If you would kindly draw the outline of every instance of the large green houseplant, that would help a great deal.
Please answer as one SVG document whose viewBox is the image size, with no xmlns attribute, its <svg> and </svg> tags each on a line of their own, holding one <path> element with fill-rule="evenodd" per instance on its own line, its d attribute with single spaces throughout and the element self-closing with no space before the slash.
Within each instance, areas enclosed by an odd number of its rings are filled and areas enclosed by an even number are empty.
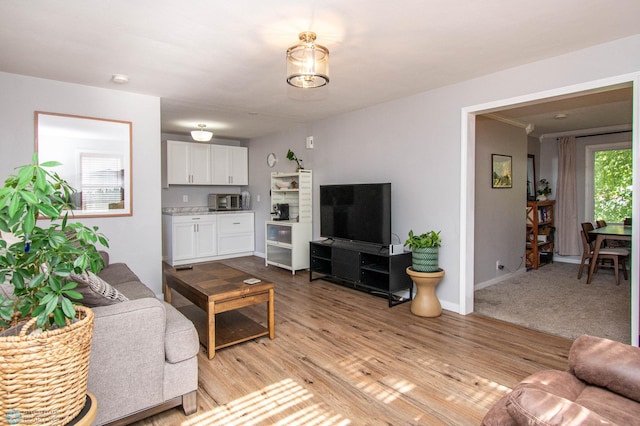
<svg viewBox="0 0 640 426">
<path fill-rule="evenodd" d="M 413 230 L 410 230 L 405 245 L 410 247 L 412 252 L 412 266 L 415 271 L 420 272 L 435 272 L 439 270 L 439 249 L 442 243 L 442 239 L 440 235 L 441 230 L 437 232 L 432 230 L 419 235 L 414 234 Z"/>
<path fill-rule="evenodd" d="M 70 197 L 76 191 L 56 173 L 46 170 L 61 163 L 47 162 L 39 165 L 35 153 L 31 164 L 20 167 L 17 174 L 9 176 L 0 190 L 0 231 L 11 234 L 20 241 L 9 245 L 4 239 L 0 239 L 0 283 L 7 281 L 13 285 L 14 300 L 7 299 L 0 295 L 0 327 L 7 326 L 31 317 L 37 317 L 37 326 L 46 329 L 55 323 L 60 327 L 64 326 L 67 320 L 76 316 L 73 300 L 81 299 L 81 294 L 75 290 L 77 283 L 67 279 L 71 273 L 80 274 L 87 270 L 97 273 L 105 265 L 95 246 L 97 242 L 108 248 L 107 238 L 97 232 L 97 227 L 90 228 L 78 222 L 70 223 L 67 218 L 71 212 Z M 44 221 L 44 228 L 38 225 Z"/>
<path fill-rule="evenodd" d="M 0 417 L 14 423 L 23 422 L 30 424 L 66 424 L 79 414 L 84 407 L 93 324 L 93 312 L 88 308 L 73 304 L 83 296 L 76 289 L 77 283 L 70 279 L 71 274 L 82 274 L 89 270 L 96 273 L 105 265 L 95 246 L 96 242 L 108 247 L 106 238 L 97 232 L 97 227 L 89 228 L 80 223 L 70 223 L 67 218 L 72 212 L 69 201 L 74 189 L 56 173 L 46 170 L 60 163 L 49 162 L 39 165 L 35 153 L 31 163 L 18 168 L 17 174 L 9 176 L 0 190 L 0 249 L 0 284 L 8 298 L 0 293 L 0 328 L 11 327 L 0 336 L 0 399 Z"/>
</svg>

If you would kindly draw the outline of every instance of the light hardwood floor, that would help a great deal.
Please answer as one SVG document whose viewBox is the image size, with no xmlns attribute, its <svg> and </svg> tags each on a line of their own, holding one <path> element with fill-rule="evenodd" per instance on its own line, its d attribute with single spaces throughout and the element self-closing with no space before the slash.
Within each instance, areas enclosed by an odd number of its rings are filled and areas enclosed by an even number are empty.
<svg viewBox="0 0 640 426">
<path fill-rule="evenodd" d="M 170 410 L 137 423 L 141 425 L 388 425 L 477 425 L 491 405 L 524 377 L 537 370 L 548 368 L 565 369 L 571 341 L 477 315 L 463 316 L 448 312 L 437 318 L 423 318 L 412 315 L 408 303 L 388 309 L 387 300 L 320 280 L 309 283 L 307 271 L 302 271 L 293 276 L 290 272 L 272 266 L 265 268 L 263 258 L 247 257 L 222 262 L 276 284 L 276 337 L 273 341 L 265 337 L 217 351 L 214 359 L 208 360 L 202 347 L 199 356 L 198 412 L 186 418 L 180 409 Z M 264 322 L 266 314 L 253 308 L 248 314 Z"/>
</svg>

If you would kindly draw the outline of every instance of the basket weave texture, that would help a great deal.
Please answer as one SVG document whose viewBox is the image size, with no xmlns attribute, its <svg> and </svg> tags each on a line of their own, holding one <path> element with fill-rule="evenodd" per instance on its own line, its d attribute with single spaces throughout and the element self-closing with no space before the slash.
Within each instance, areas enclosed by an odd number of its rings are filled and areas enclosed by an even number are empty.
<svg viewBox="0 0 640 426">
<path fill-rule="evenodd" d="M 19 336 L 10 336 L 0 337 L 0 421 L 11 424 L 30 425 L 64 425 L 77 416 L 83 408 L 85 402 L 90 351 L 94 320 L 94 315 L 91 309 L 81 306 L 75 306 L 78 320 L 60 329 L 51 330 L 36 334 L 26 334 L 35 324 L 35 318 L 26 323 L 22 328 Z"/>
</svg>

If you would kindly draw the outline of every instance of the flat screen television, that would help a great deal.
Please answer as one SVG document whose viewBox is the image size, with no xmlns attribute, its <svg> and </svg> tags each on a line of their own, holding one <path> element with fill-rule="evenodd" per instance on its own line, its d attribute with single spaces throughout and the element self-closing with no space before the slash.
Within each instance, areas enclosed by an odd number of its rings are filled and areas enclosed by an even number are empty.
<svg viewBox="0 0 640 426">
<path fill-rule="evenodd" d="M 320 231 L 321 237 L 383 245 L 388 246 L 391 242 L 391 183 L 368 183 L 362 184 L 320 185 Z"/>
</svg>

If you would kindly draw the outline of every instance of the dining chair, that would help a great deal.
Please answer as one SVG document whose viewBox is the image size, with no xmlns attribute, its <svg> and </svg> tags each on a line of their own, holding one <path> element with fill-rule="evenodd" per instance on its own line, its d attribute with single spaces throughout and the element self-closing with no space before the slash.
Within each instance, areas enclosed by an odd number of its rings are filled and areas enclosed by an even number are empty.
<svg viewBox="0 0 640 426">
<path fill-rule="evenodd" d="M 597 237 L 589 232 L 595 229 L 591 222 L 584 222 L 580 224 L 582 229 L 587 239 L 587 240 L 592 246 L 592 251 Z M 607 263 L 612 267 L 613 261 L 612 259 L 599 256 L 599 261 L 604 268 Z M 612 247 L 607 240 L 604 240 L 602 244 L 601 249 L 607 247 Z M 603 226 L 607 226 L 605 220 L 601 220 L 596 222 L 596 224 L 600 221 L 602 226 L 597 226 L 598 229 Z"/>
<path fill-rule="evenodd" d="M 596 220 L 596 228 L 601 228 L 607 225 L 606 221 L 604 220 Z M 603 246 L 608 247 L 610 246 L 607 240 L 603 241 Z"/>
<path fill-rule="evenodd" d="M 587 238 L 588 242 L 590 243 L 594 242 L 597 237 L 591 234 L 590 235 L 590 231 L 595 230 L 594 225 L 590 222 L 585 222 L 581 223 L 581 228 Z"/>
<path fill-rule="evenodd" d="M 620 248 L 614 248 L 602 247 L 599 251 L 598 260 L 609 260 L 613 263 L 603 263 L 595 265 L 594 273 L 597 272 L 598 268 L 613 268 L 615 277 L 616 284 L 620 285 L 619 276 L 619 268 L 621 265 L 625 281 L 628 280 L 628 276 L 626 264 L 629 253 L 628 249 Z M 581 229 L 581 237 L 583 245 L 583 253 L 578 273 L 578 279 L 581 278 L 585 265 L 589 265 L 593 262 L 594 248 L 594 241 L 588 241 L 588 233 Z"/>
</svg>

